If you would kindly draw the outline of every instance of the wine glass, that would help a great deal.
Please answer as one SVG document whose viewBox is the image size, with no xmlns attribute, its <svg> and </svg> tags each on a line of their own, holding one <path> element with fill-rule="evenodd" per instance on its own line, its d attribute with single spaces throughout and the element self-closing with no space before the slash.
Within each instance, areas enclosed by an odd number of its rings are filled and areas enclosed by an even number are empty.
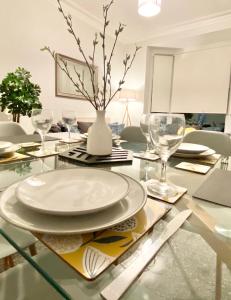
<svg viewBox="0 0 231 300">
<path fill-rule="evenodd" d="M 77 120 L 75 112 L 70 110 L 68 110 L 62 112 L 62 119 L 64 123 L 67 127 L 68 131 L 68 142 L 71 142 L 71 126 L 75 125 Z"/>
<path fill-rule="evenodd" d="M 175 187 L 169 183 L 166 182 L 166 168 L 168 159 L 177 149 L 182 141 L 184 136 L 185 124 L 185 120 L 184 115 L 178 114 L 156 113 L 152 113 L 149 119 L 149 128 L 151 141 L 155 148 L 161 159 L 161 173 L 160 180 L 156 180 L 152 179 L 148 181 L 148 189 L 155 194 L 164 197 L 171 197 L 176 195 L 177 191 Z"/>
<path fill-rule="evenodd" d="M 151 114 L 149 113 L 147 114 L 142 114 L 140 121 L 140 126 L 141 130 L 147 141 L 146 147 L 146 151 L 144 153 L 145 156 L 150 154 L 150 144 L 151 142 L 149 130 L 149 119 Z"/>
<path fill-rule="evenodd" d="M 31 116 L 32 124 L 35 129 L 39 134 L 41 138 L 41 146 L 40 150 L 43 155 L 45 152 L 45 142 L 44 144 L 45 139 L 45 135 L 49 130 L 51 127 L 53 120 L 53 114 L 51 110 L 47 109 L 33 109 L 32 112 Z"/>
</svg>

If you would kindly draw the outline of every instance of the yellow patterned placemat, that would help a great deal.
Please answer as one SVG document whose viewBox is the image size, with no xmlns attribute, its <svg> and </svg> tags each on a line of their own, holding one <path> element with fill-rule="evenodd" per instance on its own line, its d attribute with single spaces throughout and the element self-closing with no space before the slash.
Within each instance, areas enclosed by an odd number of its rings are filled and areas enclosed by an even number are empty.
<svg viewBox="0 0 231 300">
<path fill-rule="evenodd" d="M 121 255 L 123 254 L 141 238 L 146 233 L 152 228 L 154 224 L 164 216 L 169 211 L 170 207 L 154 201 L 149 198 L 144 208 L 137 214 L 128 220 L 112 228 L 100 232 L 77 235 L 61 236 L 45 234 L 33 233 L 39 239 L 68 264 L 87 280 L 93 280 L 97 277 L 112 264 L 116 262 Z"/>
<path fill-rule="evenodd" d="M 15 152 L 12 156 L 5 157 L 1 157 L 0 160 L 0 164 L 3 164 L 17 161 L 18 160 L 22 160 L 30 157 L 27 155 L 26 155 L 19 153 Z"/>
</svg>

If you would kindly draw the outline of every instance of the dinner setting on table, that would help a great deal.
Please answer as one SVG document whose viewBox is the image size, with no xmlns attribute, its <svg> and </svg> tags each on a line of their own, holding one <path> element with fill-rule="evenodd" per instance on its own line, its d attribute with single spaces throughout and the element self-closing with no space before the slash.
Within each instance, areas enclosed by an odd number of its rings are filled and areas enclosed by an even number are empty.
<svg viewBox="0 0 231 300">
<path fill-rule="evenodd" d="M 4 272 L 0 273 L 0 286 L 4 286 L 4 275 L 17 268 L 34 278 L 36 272 L 41 276 L 37 289 L 47 291 L 51 286 L 51 299 L 59 297 L 66 299 L 146 299 L 145 294 L 150 300 L 153 294 L 166 299 L 176 299 L 183 297 L 191 299 L 210 299 L 211 295 L 220 295 L 221 291 L 226 295 L 230 292 L 228 283 L 228 279 L 219 286 L 220 278 L 214 278 L 214 258 L 217 254 L 216 268 L 218 274 L 223 258 L 226 266 L 224 278 L 230 278 L 228 271 L 230 260 L 230 240 L 229 221 L 231 204 L 228 191 L 231 177 L 227 161 L 223 161 L 222 155 L 207 145 L 190 142 L 185 131 L 185 119 L 183 114 L 154 113 L 141 115 L 140 127 L 130 127 L 132 131 L 136 130 L 144 142 L 129 140 L 129 135 L 111 135 L 111 154 L 95 155 L 88 153 L 88 135 L 72 134 L 69 127 L 67 135 L 49 134 L 53 119 L 53 112 L 45 109 L 34 109 L 32 113 L 32 123 L 38 134 L 24 136 L 21 143 L 14 143 L 9 140 L 0 140 L 0 172 L 1 182 L 0 215 L 2 219 L 1 235 L 9 245 L 15 249 L 15 253 L 4 258 Z M 77 121 L 74 111 L 63 113 L 69 126 Z M 204 283 L 209 281 L 208 288 L 197 291 Z M 182 289 L 178 292 L 179 284 L 183 279 L 184 283 Z M 173 286 L 167 291 L 163 288 L 166 284 Z M 26 247 L 33 245 L 33 250 L 28 253 Z M 169 283 L 176 276 L 175 285 Z M 192 286 L 188 290 L 188 279 Z M 223 250 L 219 254 L 218 245 Z M 0 297 L 4 289 L 0 287 Z M 200 253 L 195 255 L 198 248 Z M 204 271 L 200 270 L 202 264 Z"/>
</svg>

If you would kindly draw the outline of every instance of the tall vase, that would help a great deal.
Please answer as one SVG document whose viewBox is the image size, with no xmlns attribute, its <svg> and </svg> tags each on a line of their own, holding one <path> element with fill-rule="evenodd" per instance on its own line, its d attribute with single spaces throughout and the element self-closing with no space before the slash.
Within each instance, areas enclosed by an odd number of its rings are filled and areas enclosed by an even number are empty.
<svg viewBox="0 0 231 300">
<path fill-rule="evenodd" d="M 97 117 L 96 115 L 96 120 L 93 124 L 89 129 L 88 131 L 87 148 L 87 152 L 88 154 L 101 156 L 102 155 L 110 155 L 112 152 L 112 134 L 111 130 L 108 126 L 105 119 L 105 111 L 96 110 L 98 111 L 96 111 Z"/>
</svg>

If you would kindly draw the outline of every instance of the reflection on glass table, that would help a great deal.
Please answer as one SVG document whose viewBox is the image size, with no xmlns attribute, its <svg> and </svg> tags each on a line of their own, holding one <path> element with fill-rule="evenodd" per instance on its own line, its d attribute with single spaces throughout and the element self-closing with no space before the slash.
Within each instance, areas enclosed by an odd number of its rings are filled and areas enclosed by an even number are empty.
<svg viewBox="0 0 231 300">
<path fill-rule="evenodd" d="M 31 259 L 38 264 L 33 266 L 35 270 L 41 268 L 51 280 L 50 287 L 60 287 L 60 291 L 57 291 L 57 297 L 65 298 L 61 295 L 63 291 L 73 299 L 79 300 L 92 299 L 100 299 L 100 291 L 127 267 L 126 266 L 135 261 L 136 256 L 142 254 L 142 245 L 146 245 L 151 241 L 155 241 L 156 237 L 162 232 L 169 220 L 188 205 L 192 205 L 194 215 L 173 237 L 164 247 L 153 262 L 149 265 L 140 278 L 128 291 L 122 298 L 131 300 L 157 299 L 212 299 L 221 293 L 220 299 L 229 299 L 231 284 L 230 272 L 226 266 L 231 267 L 231 240 L 227 239 L 215 232 L 214 227 L 221 224 L 225 219 L 225 225 L 231 227 L 231 210 L 224 207 L 196 199 L 188 199 L 198 187 L 209 175 L 200 175 L 176 169 L 173 167 L 182 160 L 178 158 L 170 158 L 167 179 L 177 185 L 185 186 L 188 190 L 188 195 L 180 199 L 168 214 L 166 218 L 155 225 L 153 233 L 148 236 L 130 252 L 121 257 L 121 263 L 112 266 L 97 279 L 91 282 L 84 279 L 40 242 L 37 243 L 38 255 Z M 126 174 L 137 179 L 144 179 L 145 172 L 148 179 L 157 176 L 160 166 L 160 162 L 145 162 L 134 158 L 132 165 L 122 165 L 118 166 L 108 165 L 101 165 L 100 167 Z M 56 157 L 44 158 L 44 163 L 52 169 L 59 168 L 68 168 L 80 167 L 76 164 L 74 165 L 66 161 L 62 161 Z M 24 278 L 36 278 L 40 283 L 40 275 L 33 276 L 28 270 L 29 266 L 26 262 L 27 268 L 20 266 L 21 274 L 25 272 Z M 34 159 L 31 163 L 30 174 L 34 174 L 39 168 L 39 161 Z M 15 181 L 14 173 L 8 169 L 8 184 Z M 10 277 L 10 281 L 17 282 L 18 277 Z M 0 279 L 0 294 L 2 291 L 1 285 L 5 281 Z M 145 149 L 145 144 L 136 146 Z M 213 168 L 219 168 L 219 163 Z M 63 246 L 58 250 L 63 252 Z M 46 291 L 46 287 L 40 286 Z M 10 168 L 9 164 L 5 170 Z M 28 291 L 32 291 L 29 286 Z"/>
<path fill-rule="evenodd" d="M 1 240 L 10 247 L 15 248 L 16 253 L 13 258 L 15 266 L 11 267 L 6 270 L 3 264 L 4 260 L 0 260 L 0 300 L 27 299 L 31 299 L 36 300 L 47 299 L 49 294 L 49 300 L 71 299 L 69 295 L 42 269 L 39 266 L 36 261 L 37 258 L 33 257 L 33 258 L 25 251 L 20 248 L 14 240 L 1 229 L 0 230 L 0 244 Z"/>
</svg>

